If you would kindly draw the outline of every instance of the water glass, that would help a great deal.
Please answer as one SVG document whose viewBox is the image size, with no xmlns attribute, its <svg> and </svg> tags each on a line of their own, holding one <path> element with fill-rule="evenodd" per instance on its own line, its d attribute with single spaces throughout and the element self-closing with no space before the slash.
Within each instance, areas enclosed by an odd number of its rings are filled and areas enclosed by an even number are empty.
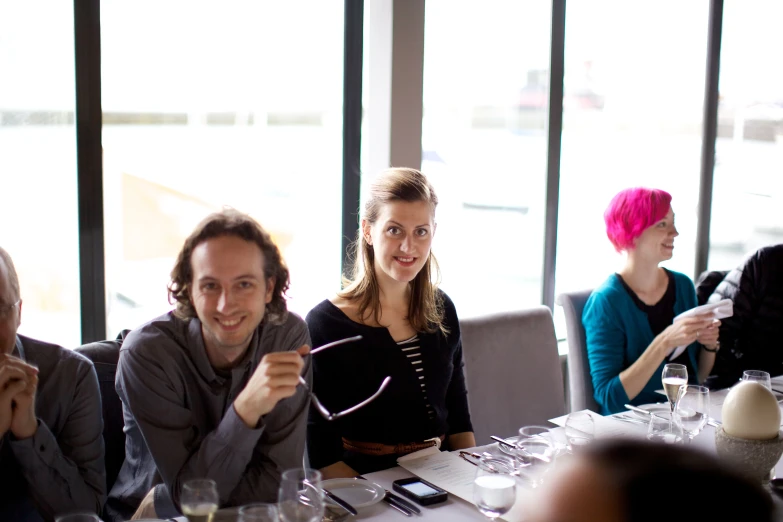
<svg viewBox="0 0 783 522">
<path fill-rule="evenodd" d="M 747 370 L 743 372 L 742 381 L 751 381 L 758 382 L 764 386 L 771 391 L 771 378 L 769 373 L 765 371 L 753 370 Z"/>
<path fill-rule="evenodd" d="M 665 365 L 662 374 L 662 384 L 670 404 L 671 412 L 674 412 L 681 385 L 687 385 L 688 377 L 687 366 L 680 364 L 670 363 Z"/>
<path fill-rule="evenodd" d="M 62 515 L 55 518 L 55 522 L 101 522 L 100 518 L 96 514 L 82 513 L 76 513 L 72 514 Z"/>
<path fill-rule="evenodd" d="M 279 517 L 277 505 L 272 503 L 254 503 L 240 507 L 239 512 L 238 522 L 279 522 Z"/>
<path fill-rule="evenodd" d="M 513 506 L 516 500 L 516 480 L 513 474 L 515 470 L 514 462 L 508 457 L 483 457 L 478 461 L 474 483 L 474 502 L 480 512 L 491 521 L 507 513 Z"/>
<path fill-rule="evenodd" d="M 669 444 L 678 444 L 683 442 L 683 432 L 682 428 L 676 420 L 676 414 L 673 412 L 653 412 L 650 417 L 647 438 L 652 441 L 663 442 Z"/>
<path fill-rule="evenodd" d="M 710 409 L 710 400 L 709 389 L 703 386 L 691 385 L 687 385 L 681 387 L 675 412 L 675 419 L 681 427 L 683 432 L 687 437 L 688 444 L 703 429 L 709 419 Z"/>
<path fill-rule="evenodd" d="M 278 497 L 279 502 L 278 509 L 281 520 L 285 522 L 320 522 L 324 513 L 324 496 L 321 484 L 321 473 L 317 470 L 306 468 L 295 468 L 283 471 Z"/>
<path fill-rule="evenodd" d="M 578 411 L 568 414 L 564 427 L 567 443 L 568 451 L 573 452 L 577 448 L 588 444 L 594 439 L 595 429 L 594 420 L 588 411 Z"/>
<path fill-rule="evenodd" d="M 214 513 L 218 510 L 219 498 L 215 481 L 208 479 L 192 479 L 187 481 L 183 484 L 180 496 L 180 503 L 182 512 L 187 518 L 189 522 L 210 522 Z"/>
</svg>

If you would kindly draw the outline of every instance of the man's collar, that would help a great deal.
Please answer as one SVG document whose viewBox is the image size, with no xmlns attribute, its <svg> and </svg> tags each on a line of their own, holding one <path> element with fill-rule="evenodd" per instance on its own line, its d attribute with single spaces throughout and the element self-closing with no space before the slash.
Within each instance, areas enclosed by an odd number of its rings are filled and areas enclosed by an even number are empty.
<svg viewBox="0 0 783 522">
<path fill-rule="evenodd" d="M 12 355 L 22 360 L 26 360 L 25 356 L 24 349 L 22 342 L 19 336 L 17 334 L 14 350 L 12 351 Z"/>
<path fill-rule="evenodd" d="M 210 382 L 222 379 L 215 371 L 208 358 L 202 332 L 202 326 L 199 318 L 191 318 L 188 324 L 188 345 L 192 347 L 191 352 L 192 359 L 198 370 L 205 379 Z M 240 368 L 247 369 L 253 366 L 257 365 L 261 334 L 263 330 L 263 320 L 262 323 L 255 329 L 248 348 L 241 361 L 237 366 L 231 369 L 232 373 L 235 370 Z"/>
</svg>

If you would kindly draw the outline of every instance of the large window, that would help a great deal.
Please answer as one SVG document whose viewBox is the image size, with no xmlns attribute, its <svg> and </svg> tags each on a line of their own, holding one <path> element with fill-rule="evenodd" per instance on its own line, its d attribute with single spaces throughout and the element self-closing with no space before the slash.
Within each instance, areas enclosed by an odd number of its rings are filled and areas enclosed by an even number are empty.
<svg viewBox="0 0 783 522">
<path fill-rule="evenodd" d="M 19 277 L 23 302 L 22 321 L 19 333 L 69 347 L 80 344 L 80 326 L 76 164 L 73 14 L 73 4 L 56 0 L 37 2 L 17 2 L 13 0 L 0 0 L 0 164 L 0 193 L 3 201 L 0 207 L 0 244 L 13 258 Z"/>
<path fill-rule="evenodd" d="M 545 204 L 547 96 L 551 7 L 548 1 L 514 2 L 494 0 L 476 5 L 450 2 L 427 2 L 425 18 L 423 148 L 422 171 L 430 177 L 439 195 L 438 228 L 433 249 L 440 262 L 443 277 L 442 287 L 455 301 L 462 317 L 540 304 Z"/>
<path fill-rule="evenodd" d="M 343 20 L 342 0 L 314 2 L 258 2 L 254 0 L 220 2 L 103 0 L 101 10 L 104 131 L 103 129 L 108 334 L 135 326 L 170 309 L 166 291 L 169 274 L 184 239 L 203 217 L 227 204 L 252 215 L 274 236 L 291 270 L 290 310 L 303 314 L 339 288 L 340 252 Z"/>
<path fill-rule="evenodd" d="M 615 0 L 569 3 L 566 21 L 564 111 L 558 233 L 556 293 L 595 287 L 621 266 L 623 258 L 616 253 L 606 237 L 603 213 L 613 195 L 627 187 L 644 186 L 666 190 L 673 195 L 672 205 L 680 235 L 675 242 L 674 257 L 665 266 L 692 276 L 694 267 L 704 84 L 707 47 L 708 1 L 679 2 L 675 0 L 645 4 Z"/>
<path fill-rule="evenodd" d="M 751 3 L 727 2 L 725 7 L 721 59 L 718 133 L 710 236 L 709 269 L 727 270 L 736 266 L 746 254 L 766 245 L 783 242 L 783 122 L 783 68 L 779 67 L 780 55 L 779 21 L 783 18 L 783 3 L 772 0 Z"/>
</svg>

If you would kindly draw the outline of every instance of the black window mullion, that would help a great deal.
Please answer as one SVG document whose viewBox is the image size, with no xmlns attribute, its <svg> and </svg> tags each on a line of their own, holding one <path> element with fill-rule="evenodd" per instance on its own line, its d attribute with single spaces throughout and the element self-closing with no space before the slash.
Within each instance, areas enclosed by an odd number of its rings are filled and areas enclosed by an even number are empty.
<svg viewBox="0 0 783 522">
<path fill-rule="evenodd" d="M 361 174 L 360 170 L 361 152 L 362 92 L 363 46 L 364 0 L 344 0 L 344 72 L 343 95 L 343 166 L 342 189 L 342 273 L 345 274 L 349 268 L 349 245 L 356 237 L 358 229 L 358 211 L 360 203 Z"/>
<path fill-rule="evenodd" d="M 566 0 L 552 0 L 550 56 L 549 111 L 547 123 L 548 153 L 547 164 L 544 257 L 542 271 L 542 303 L 552 309 L 554 308 L 558 216 L 559 208 L 559 194 L 563 109 L 565 33 Z"/>
<path fill-rule="evenodd" d="M 717 131 L 720 60 L 722 33 L 723 9 L 723 0 L 710 0 L 707 61 L 705 87 L 701 165 L 698 208 L 698 215 L 696 239 L 696 255 L 694 271 L 694 281 L 708 267 L 709 239 L 711 220 L 711 212 Z"/>
<path fill-rule="evenodd" d="M 80 278 L 81 328 L 83 343 L 106 339 L 106 314 L 105 291 L 102 148 L 101 64 L 100 0 L 74 0 L 75 63 L 77 175 Z"/>
</svg>

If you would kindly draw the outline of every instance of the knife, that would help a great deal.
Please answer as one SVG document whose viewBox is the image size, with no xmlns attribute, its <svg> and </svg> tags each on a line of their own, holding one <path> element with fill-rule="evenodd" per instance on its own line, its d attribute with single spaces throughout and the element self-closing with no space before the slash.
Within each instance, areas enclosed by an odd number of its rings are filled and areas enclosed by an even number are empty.
<svg viewBox="0 0 783 522">
<path fill-rule="evenodd" d="M 627 409 L 650 416 L 651 412 L 647 410 L 642 409 L 629 404 L 624 405 Z M 717 428 L 721 427 L 721 423 L 715 419 L 709 418 L 706 424 L 713 427 Z"/>
<path fill-rule="evenodd" d="M 651 413 L 651 412 L 647 410 L 628 404 L 623 405 L 628 409 L 638 413 L 644 414 L 650 417 Z"/>
<path fill-rule="evenodd" d="M 397 504 L 392 498 L 387 495 L 386 494 L 382 500 L 386 503 L 391 507 L 395 509 L 404 515 L 408 517 L 412 517 L 412 512 Z"/>
<path fill-rule="evenodd" d="M 420 515 L 421 511 L 419 508 L 409 501 L 399 496 L 384 488 L 385 494 L 383 501 L 385 502 L 399 511 L 406 513 L 406 516 L 410 516 L 413 513 Z M 355 478 L 367 480 L 366 477 L 359 475 Z"/>
<path fill-rule="evenodd" d="M 536 453 L 532 453 L 519 446 L 512 444 L 501 438 L 493 435 L 492 434 L 491 438 L 496 441 L 510 447 L 515 450 L 520 452 L 523 456 L 537 459 L 543 462 L 548 463 L 552 460 L 545 456 Z"/>
<path fill-rule="evenodd" d="M 336 495 L 327 490 L 328 489 L 323 488 L 324 495 L 333 502 L 354 516 L 358 515 L 358 511 L 350 504 Z"/>
</svg>

